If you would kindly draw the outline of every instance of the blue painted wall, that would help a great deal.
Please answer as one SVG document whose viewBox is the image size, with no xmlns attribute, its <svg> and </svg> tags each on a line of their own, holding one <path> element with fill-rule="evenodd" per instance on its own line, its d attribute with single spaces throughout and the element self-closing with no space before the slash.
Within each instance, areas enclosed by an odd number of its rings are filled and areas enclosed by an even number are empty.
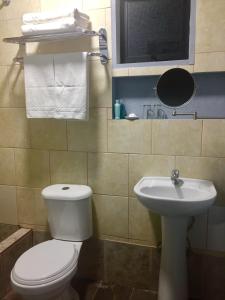
<svg viewBox="0 0 225 300">
<path fill-rule="evenodd" d="M 144 76 L 140 77 L 119 77 L 113 78 L 113 104 L 116 99 L 121 99 L 121 101 L 124 105 L 126 109 L 126 114 L 135 113 L 140 119 L 147 119 L 147 110 L 151 108 L 154 113 L 150 112 L 153 118 L 160 118 L 164 117 L 162 111 L 165 112 L 166 118 L 173 118 L 177 119 L 182 118 L 192 118 L 188 116 L 182 117 L 173 117 L 172 115 L 173 109 L 166 107 L 158 98 L 156 94 L 156 87 L 159 76 Z M 175 110 L 179 113 L 188 113 L 197 111 L 199 117 L 207 117 L 214 118 L 218 117 L 225 118 L 225 72 L 218 73 L 198 73 L 192 74 L 196 85 L 196 90 L 195 94 L 190 101 L 183 106 Z M 159 109 L 162 110 L 160 116 L 156 113 Z"/>
</svg>

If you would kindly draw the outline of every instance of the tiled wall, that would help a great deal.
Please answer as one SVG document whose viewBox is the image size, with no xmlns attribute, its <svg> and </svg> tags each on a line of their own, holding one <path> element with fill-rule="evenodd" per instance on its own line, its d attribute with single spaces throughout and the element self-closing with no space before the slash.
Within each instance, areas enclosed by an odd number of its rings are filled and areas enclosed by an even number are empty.
<svg viewBox="0 0 225 300">
<path fill-rule="evenodd" d="M 140 177 L 147 175 L 163 175 L 168 176 L 174 167 L 179 168 L 182 176 L 202 178 L 213 180 L 219 192 L 218 205 L 225 207 L 225 121 L 140 121 L 132 122 L 111 120 L 111 79 L 112 73 L 111 62 L 104 68 L 97 59 L 91 61 L 91 106 L 89 122 L 83 122 L 59 120 L 27 120 L 25 112 L 23 69 L 11 63 L 18 50 L 18 46 L 0 42 L 0 206 L 0 223 L 18 224 L 38 230 L 45 230 L 47 226 L 46 209 L 39 193 L 44 186 L 55 183 L 68 183 L 89 184 L 93 189 L 95 234 L 103 238 L 154 245 L 160 240 L 160 220 L 158 216 L 147 212 L 137 201 L 133 192 L 133 187 Z M 224 1 L 198 0 L 197 50 L 195 67 L 197 71 L 208 71 L 210 66 L 215 70 L 225 70 L 225 45 L 222 33 L 224 33 Z M 104 0 L 29 0 L 13 0 L 10 7 L 0 9 L 0 38 L 20 34 L 21 17 L 24 12 L 39 11 L 74 4 L 90 15 L 94 30 L 102 26 L 107 28 L 110 41 L 110 0 Z M 97 49 L 97 38 L 76 43 L 73 41 L 66 43 L 34 45 L 28 47 L 27 52 L 37 52 L 68 51 Z M 196 231 L 201 232 L 201 247 L 207 247 L 207 217 L 204 217 Z M 141 70 L 124 70 L 121 74 L 127 75 L 139 72 L 143 74 L 150 71 L 142 68 Z"/>
</svg>

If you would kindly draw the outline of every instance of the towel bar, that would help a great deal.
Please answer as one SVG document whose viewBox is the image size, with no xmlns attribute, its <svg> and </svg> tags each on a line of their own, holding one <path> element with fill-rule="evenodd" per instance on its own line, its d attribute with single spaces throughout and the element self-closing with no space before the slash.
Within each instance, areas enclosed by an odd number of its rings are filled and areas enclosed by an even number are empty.
<svg viewBox="0 0 225 300">
<path fill-rule="evenodd" d="M 99 53 L 91 52 L 88 54 L 91 56 L 96 56 L 100 57 L 100 60 L 102 64 L 107 64 L 108 60 L 108 52 L 107 37 L 107 33 L 105 29 L 101 28 L 98 32 L 94 31 L 89 31 L 87 30 L 83 32 L 75 32 L 59 33 L 51 34 L 33 35 L 17 37 L 5 38 L 4 37 L 3 41 L 9 43 L 13 43 L 21 45 L 26 45 L 26 43 L 35 42 L 56 42 L 65 40 L 70 39 L 78 38 L 88 36 L 93 36 L 91 37 L 98 36 L 99 38 Z M 20 62 L 21 64 L 21 57 L 14 58 L 13 62 Z"/>
<path fill-rule="evenodd" d="M 103 54 L 96 52 L 88 52 L 88 56 L 96 56 L 100 57 L 102 64 L 107 64 L 108 60 L 107 56 L 106 56 Z M 13 60 L 14 63 L 17 64 L 23 64 L 24 60 L 24 58 L 22 57 L 15 57 Z"/>
</svg>

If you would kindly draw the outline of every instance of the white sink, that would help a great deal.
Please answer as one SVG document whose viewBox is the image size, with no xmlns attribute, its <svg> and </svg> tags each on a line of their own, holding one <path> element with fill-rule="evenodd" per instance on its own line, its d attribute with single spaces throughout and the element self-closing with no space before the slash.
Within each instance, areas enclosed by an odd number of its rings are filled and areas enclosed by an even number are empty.
<svg viewBox="0 0 225 300">
<path fill-rule="evenodd" d="M 140 201 L 144 206 L 150 210 L 163 216 L 191 216 L 202 213 L 206 210 L 212 205 L 215 200 L 217 193 L 215 188 L 212 182 L 205 180 L 181 178 L 181 185 L 174 185 L 169 177 L 144 177 L 134 186 L 134 191 Z"/>
<path fill-rule="evenodd" d="M 161 215 L 162 227 L 162 247 L 160 271 L 159 281 L 158 300 L 188 300 L 187 277 L 186 254 L 186 242 L 189 217 L 195 215 L 200 214 L 207 210 L 214 202 L 217 194 L 216 190 L 212 182 L 206 180 L 179 178 L 179 170 L 173 170 L 172 174 L 178 177 L 144 177 L 134 186 L 134 191 L 141 203 L 148 209 Z"/>
</svg>

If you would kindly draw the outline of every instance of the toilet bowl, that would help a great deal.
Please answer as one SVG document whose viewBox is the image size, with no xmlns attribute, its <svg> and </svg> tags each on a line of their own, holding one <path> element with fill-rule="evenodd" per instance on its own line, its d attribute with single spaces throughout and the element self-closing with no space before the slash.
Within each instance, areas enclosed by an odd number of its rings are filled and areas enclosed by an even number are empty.
<svg viewBox="0 0 225 300">
<path fill-rule="evenodd" d="M 76 273 L 80 251 L 84 240 L 91 236 L 92 232 L 91 203 L 90 196 L 92 193 L 90 188 L 86 186 L 70 185 L 54 185 L 48 187 L 43 190 L 42 195 L 47 204 L 50 229 L 53 239 L 39 244 L 31 248 L 19 257 L 11 272 L 11 280 L 12 288 L 26 300 L 78 300 L 79 297 L 75 290 L 69 285 L 72 278 Z"/>
</svg>

